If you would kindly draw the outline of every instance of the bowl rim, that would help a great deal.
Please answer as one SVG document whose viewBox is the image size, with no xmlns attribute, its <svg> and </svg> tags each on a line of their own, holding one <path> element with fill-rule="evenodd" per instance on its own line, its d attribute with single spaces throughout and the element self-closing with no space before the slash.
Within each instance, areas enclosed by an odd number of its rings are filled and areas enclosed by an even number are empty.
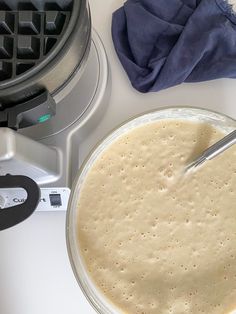
<svg viewBox="0 0 236 314">
<path fill-rule="evenodd" d="M 110 136 L 123 127 L 133 121 L 152 114 L 159 113 L 166 111 L 176 110 L 187 111 L 196 111 L 196 116 L 201 112 L 206 114 L 213 114 L 231 122 L 233 124 L 235 124 L 236 129 L 236 120 L 228 115 L 214 110 L 191 106 L 167 106 L 165 107 L 161 107 L 147 111 L 138 114 L 133 116 L 119 124 L 111 130 L 97 142 L 87 155 L 78 171 L 73 183 L 67 209 L 66 216 L 66 222 L 65 226 L 66 240 L 67 251 L 70 262 L 74 275 L 79 286 L 85 297 L 89 303 L 96 312 L 100 314 L 107 314 L 102 307 L 106 305 L 97 297 L 93 295 L 89 295 L 86 290 L 82 281 L 79 274 L 78 274 L 73 256 L 73 249 L 70 240 L 70 235 L 71 215 L 73 211 L 73 204 L 75 200 L 74 196 L 79 182 L 80 177 L 88 163 L 91 158 L 100 147 Z M 183 116 L 183 121 L 185 118 Z"/>
</svg>

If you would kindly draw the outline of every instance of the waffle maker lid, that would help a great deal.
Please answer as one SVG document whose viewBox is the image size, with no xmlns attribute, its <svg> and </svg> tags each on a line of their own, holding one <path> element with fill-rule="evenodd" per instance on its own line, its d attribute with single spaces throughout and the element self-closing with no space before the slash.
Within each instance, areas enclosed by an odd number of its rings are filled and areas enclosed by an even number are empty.
<svg viewBox="0 0 236 314">
<path fill-rule="evenodd" d="M 46 121 L 56 114 L 56 104 L 52 96 L 55 91 L 60 89 L 70 77 L 86 60 L 90 45 L 91 24 L 89 12 L 86 0 L 55 0 L 53 1 L 31 0 L 26 1 L 6 0 L 0 2 L 0 126 L 14 129 L 23 128 Z"/>
</svg>

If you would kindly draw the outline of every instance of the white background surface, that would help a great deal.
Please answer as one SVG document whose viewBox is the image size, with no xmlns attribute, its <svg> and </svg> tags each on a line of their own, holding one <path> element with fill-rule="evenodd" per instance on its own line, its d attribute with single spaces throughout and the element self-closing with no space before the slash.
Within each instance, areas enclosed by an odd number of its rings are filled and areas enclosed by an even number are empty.
<svg viewBox="0 0 236 314">
<path fill-rule="evenodd" d="M 29 220 L 14 228 L 0 233 L 0 314 L 95 314 L 82 294 L 73 276 L 68 260 L 65 242 L 65 213 L 36 213 Z M 110 34 L 111 24 L 111 13 L 124 2 L 120 0 L 90 0 L 94 26 L 103 40 L 110 61 L 113 85 L 111 98 L 108 110 L 103 120 L 97 128 L 80 146 L 81 162 L 93 145 L 113 128 L 131 116 L 155 108 L 171 105 L 184 105 L 195 106 L 213 109 L 236 118 L 236 81 L 230 80 L 221 80 L 207 83 L 184 85 L 155 94 L 143 95 L 136 92 L 132 89 L 125 74 L 118 61 L 113 48 Z"/>
</svg>

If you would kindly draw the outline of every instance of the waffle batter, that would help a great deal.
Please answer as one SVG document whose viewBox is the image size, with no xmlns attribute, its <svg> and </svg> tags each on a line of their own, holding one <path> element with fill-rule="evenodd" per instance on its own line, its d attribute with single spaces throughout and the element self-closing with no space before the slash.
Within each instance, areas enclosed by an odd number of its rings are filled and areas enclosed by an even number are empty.
<svg viewBox="0 0 236 314">
<path fill-rule="evenodd" d="M 233 147 L 212 161 L 206 162 L 204 166 L 196 172 L 181 177 L 185 165 L 196 157 L 212 144 L 224 136 L 220 131 L 207 124 L 167 120 L 162 122 L 151 123 L 137 128 L 120 137 L 99 157 L 90 170 L 83 184 L 78 206 L 78 240 L 83 259 L 90 276 L 98 288 L 111 303 L 117 308 L 119 313 L 136 314 L 180 314 L 189 313 L 224 314 L 236 311 L 236 148 Z"/>
</svg>

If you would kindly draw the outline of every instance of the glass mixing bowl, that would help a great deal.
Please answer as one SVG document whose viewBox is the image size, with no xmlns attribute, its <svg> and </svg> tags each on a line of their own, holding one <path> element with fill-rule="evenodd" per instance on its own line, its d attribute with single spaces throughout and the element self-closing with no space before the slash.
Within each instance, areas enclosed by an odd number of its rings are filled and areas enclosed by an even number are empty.
<svg viewBox="0 0 236 314">
<path fill-rule="evenodd" d="M 126 122 L 114 130 L 103 140 L 96 146 L 85 161 L 80 170 L 76 179 L 71 193 L 67 215 L 66 227 L 67 247 L 70 260 L 75 276 L 81 289 L 90 303 L 97 312 L 101 314 L 117 314 L 121 312 L 110 303 L 92 281 L 86 269 L 80 250 L 80 246 L 78 242 L 77 232 L 78 220 L 78 202 L 82 185 L 91 167 L 99 156 L 118 138 L 133 129 L 146 124 L 161 120 L 176 120 L 202 122 L 207 123 L 219 129 L 227 134 L 236 129 L 236 121 L 224 115 L 211 111 L 195 108 L 172 108 L 162 109 L 143 114 Z"/>
</svg>

